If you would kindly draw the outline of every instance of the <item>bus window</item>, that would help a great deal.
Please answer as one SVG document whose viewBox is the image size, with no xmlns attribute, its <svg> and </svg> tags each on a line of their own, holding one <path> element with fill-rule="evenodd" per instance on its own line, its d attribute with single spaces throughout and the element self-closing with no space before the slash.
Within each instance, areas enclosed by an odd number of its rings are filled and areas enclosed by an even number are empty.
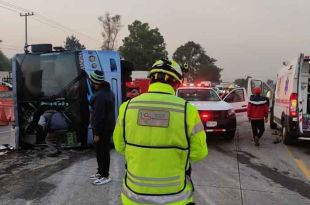
<svg viewBox="0 0 310 205">
<path fill-rule="evenodd" d="M 117 72 L 117 65 L 115 59 L 110 59 L 110 66 L 111 72 Z"/>
</svg>

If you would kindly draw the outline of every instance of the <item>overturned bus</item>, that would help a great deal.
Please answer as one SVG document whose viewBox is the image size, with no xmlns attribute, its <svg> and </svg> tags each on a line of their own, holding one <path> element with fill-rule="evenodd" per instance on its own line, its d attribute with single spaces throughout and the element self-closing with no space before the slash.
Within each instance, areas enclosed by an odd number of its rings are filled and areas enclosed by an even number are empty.
<svg viewBox="0 0 310 205">
<path fill-rule="evenodd" d="M 15 123 L 12 130 L 11 141 L 11 145 L 15 148 L 20 148 L 29 145 L 44 144 L 44 134 L 38 123 L 41 114 L 47 109 L 56 109 L 61 111 L 69 118 L 71 126 L 70 131 L 76 138 L 76 144 L 84 146 L 92 142 L 92 131 L 89 125 L 89 101 L 93 93 L 93 90 L 87 76 L 91 72 L 95 70 L 100 70 L 104 72 L 105 80 L 110 83 L 111 88 L 115 96 L 115 116 L 117 116 L 119 107 L 125 97 L 125 92 L 122 92 L 122 87 L 125 87 L 125 80 L 130 80 L 132 66 L 129 62 L 121 60 L 118 52 L 112 51 L 94 51 L 90 50 L 74 51 L 68 51 L 61 49 L 56 50 L 49 44 L 33 45 L 30 52 L 15 55 L 13 59 L 12 71 L 13 75 L 13 88 Z"/>
</svg>

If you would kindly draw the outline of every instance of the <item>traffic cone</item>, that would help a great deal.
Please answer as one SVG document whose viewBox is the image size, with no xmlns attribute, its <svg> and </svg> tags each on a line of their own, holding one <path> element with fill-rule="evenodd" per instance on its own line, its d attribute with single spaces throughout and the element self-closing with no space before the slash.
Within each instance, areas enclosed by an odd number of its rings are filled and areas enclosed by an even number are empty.
<svg viewBox="0 0 310 205">
<path fill-rule="evenodd" d="M 9 124 L 9 122 L 6 116 L 5 111 L 3 106 L 1 106 L 0 109 L 0 126 L 10 125 Z"/>
</svg>

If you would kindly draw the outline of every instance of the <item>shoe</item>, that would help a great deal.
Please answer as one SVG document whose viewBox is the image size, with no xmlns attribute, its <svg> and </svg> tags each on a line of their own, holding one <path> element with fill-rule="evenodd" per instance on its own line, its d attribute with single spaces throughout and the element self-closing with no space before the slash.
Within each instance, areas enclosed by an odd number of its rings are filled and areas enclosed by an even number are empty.
<svg viewBox="0 0 310 205">
<path fill-rule="evenodd" d="M 89 177 L 90 180 L 95 180 L 101 177 L 101 176 L 97 171 L 97 173 L 90 176 Z"/>
<path fill-rule="evenodd" d="M 256 136 L 254 136 L 254 142 L 255 146 L 259 146 L 260 145 L 259 140 L 260 139 Z"/>
<path fill-rule="evenodd" d="M 49 153 L 45 156 L 50 157 L 56 157 L 61 153 L 57 152 L 53 152 L 55 153 Z"/>
<path fill-rule="evenodd" d="M 109 177 L 101 177 L 97 179 L 92 183 L 95 185 L 101 185 L 106 184 L 112 181 L 113 180 Z"/>
<path fill-rule="evenodd" d="M 281 142 L 282 141 L 281 138 L 277 137 L 273 142 L 275 144 L 277 144 Z"/>
</svg>

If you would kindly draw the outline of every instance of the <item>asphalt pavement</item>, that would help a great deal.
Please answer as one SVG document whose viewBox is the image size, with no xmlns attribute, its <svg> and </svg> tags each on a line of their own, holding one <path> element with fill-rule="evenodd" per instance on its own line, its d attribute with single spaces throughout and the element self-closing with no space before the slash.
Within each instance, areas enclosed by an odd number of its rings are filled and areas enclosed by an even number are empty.
<svg viewBox="0 0 310 205">
<path fill-rule="evenodd" d="M 309 173 L 310 163 L 310 142 L 301 142 L 297 145 L 288 147 L 281 143 L 273 144 L 274 136 L 268 127 L 259 147 L 255 147 L 252 141 L 249 123 L 244 123 L 238 126 L 238 131 L 234 140 L 229 142 L 217 137 L 213 137 L 208 140 L 209 155 L 205 160 L 193 165 L 192 179 L 195 185 L 195 199 L 197 205 L 273 205 L 310 204 L 310 177 Z M 0 157 L 0 204 L 42 204 L 46 205 L 71 204 L 77 205 L 88 204 L 119 205 L 122 180 L 124 173 L 124 159 L 112 149 L 111 154 L 111 166 L 110 170 L 113 181 L 107 185 L 99 186 L 93 186 L 87 176 L 97 171 L 94 150 L 65 150 L 59 158 L 45 158 L 44 148 L 35 148 L 37 149 L 11 153 Z"/>
</svg>

